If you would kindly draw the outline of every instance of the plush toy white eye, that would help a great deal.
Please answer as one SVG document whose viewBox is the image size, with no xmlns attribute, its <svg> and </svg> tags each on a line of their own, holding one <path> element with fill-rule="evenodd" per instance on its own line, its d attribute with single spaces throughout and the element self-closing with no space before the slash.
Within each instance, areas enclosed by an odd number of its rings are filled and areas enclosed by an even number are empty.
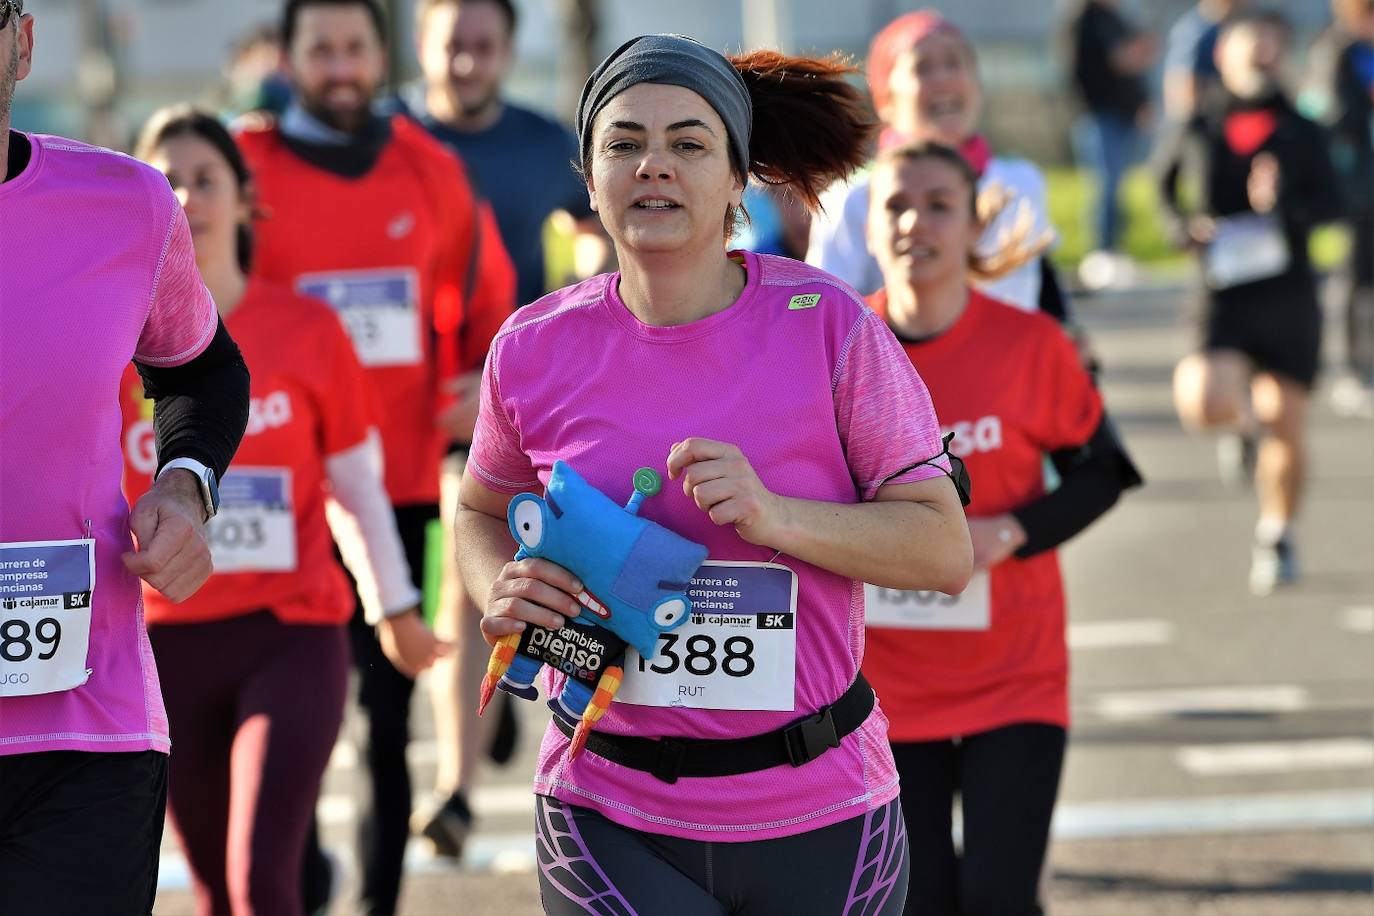
<svg viewBox="0 0 1374 916">
<path fill-rule="evenodd" d="M 542 509 L 538 501 L 530 499 L 517 504 L 514 511 L 515 527 L 514 534 L 523 547 L 531 549 L 537 548 L 542 540 L 544 523 Z"/>
<path fill-rule="evenodd" d="M 654 608 L 654 622 L 661 627 L 669 627 L 678 622 L 687 610 L 686 602 L 679 597 L 662 602 Z"/>
</svg>

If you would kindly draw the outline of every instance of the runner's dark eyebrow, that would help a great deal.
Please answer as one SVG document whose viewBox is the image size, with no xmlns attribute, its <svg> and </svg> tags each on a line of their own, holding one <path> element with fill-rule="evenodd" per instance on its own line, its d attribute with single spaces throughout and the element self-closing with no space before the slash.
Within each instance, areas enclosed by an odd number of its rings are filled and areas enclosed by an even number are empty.
<svg viewBox="0 0 1374 916">
<path fill-rule="evenodd" d="M 716 135 L 709 125 L 699 119 L 691 118 L 669 124 L 666 130 L 671 131 L 680 130 L 693 127 L 698 127 L 703 129 L 714 136 Z"/>
</svg>

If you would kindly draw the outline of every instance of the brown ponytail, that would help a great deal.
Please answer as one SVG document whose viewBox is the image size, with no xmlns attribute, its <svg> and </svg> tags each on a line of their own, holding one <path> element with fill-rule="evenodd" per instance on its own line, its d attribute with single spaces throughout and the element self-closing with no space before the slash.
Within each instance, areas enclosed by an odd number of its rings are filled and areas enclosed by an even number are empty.
<svg viewBox="0 0 1374 916">
<path fill-rule="evenodd" d="M 870 140 L 878 125 L 863 94 L 845 78 L 859 71 L 838 53 L 824 58 L 790 57 L 773 50 L 758 50 L 728 58 L 742 77 L 752 100 L 753 116 L 749 172 L 765 184 L 786 185 L 812 210 L 820 208 L 820 195 L 831 182 L 848 176 L 867 161 Z"/>
</svg>

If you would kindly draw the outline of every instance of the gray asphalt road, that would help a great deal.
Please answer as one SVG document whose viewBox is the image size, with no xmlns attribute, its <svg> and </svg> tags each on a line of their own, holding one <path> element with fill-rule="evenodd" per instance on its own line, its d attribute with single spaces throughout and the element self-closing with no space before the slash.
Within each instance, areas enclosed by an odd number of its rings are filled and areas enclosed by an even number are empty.
<svg viewBox="0 0 1374 916">
<path fill-rule="evenodd" d="M 1374 740 L 1374 424 L 1334 417 L 1321 392 L 1313 416 L 1313 481 L 1301 530 L 1304 582 L 1267 600 L 1250 597 L 1245 588 L 1254 507 L 1252 495 L 1219 484 L 1212 442 L 1182 433 L 1169 405 L 1169 372 L 1193 339 L 1178 317 L 1181 294 L 1163 290 L 1099 297 L 1078 306 L 1104 360 L 1107 401 L 1149 483 L 1065 551 L 1074 662 L 1074 730 L 1051 853 L 1050 910 L 1062 916 L 1185 914 L 1232 916 L 1374 914 Z M 528 785 L 533 745 L 543 717 L 529 704 L 520 756 L 511 767 L 491 772 L 474 802 L 481 819 L 463 869 L 443 867 L 415 843 L 404 913 L 538 914 L 532 863 Z M 351 750 L 343 745 L 331 769 L 321 810 L 327 842 L 346 858 L 358 775 Z M 184 867 L 168 839 L 158 914 L 191 913 Z M 433 746 L 427 709 L 417 702 L 413 756 L 418 786 L 433 777 Z"/>
</svg>

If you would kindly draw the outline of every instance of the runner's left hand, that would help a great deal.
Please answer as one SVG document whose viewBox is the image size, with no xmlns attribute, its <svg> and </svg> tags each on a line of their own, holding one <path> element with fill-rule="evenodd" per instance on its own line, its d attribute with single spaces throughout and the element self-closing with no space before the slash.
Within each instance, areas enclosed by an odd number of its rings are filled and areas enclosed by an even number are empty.
<svg viewBox="0 0 1374 916">
<path fill-rule="evenodd" d="M 159 479 L 136 503 L 128 520 L 137 548 L 122 555 L 124 566 L 174 602 L 184 601 L 196 592 L 213 572 L 211 554 L 203 533 L 205 511 L 199 484 L 190 472 L 177 468 Z"/>
<path fill-rule="evenodd" d="M 681 478 L 684 492 L 718 525 L 733 525 L 742 538 L 755 545 L 776 546 L 786 519 L 785 500 L 767 489 L 739 448 L 732 444 L 696 437 L 674 444 L 666 461 L 669 480 Z"/>
<path fill-rule="evenodd" d="M 1024 544 L 1027 538 L 1026 533 L 1014 516 L 1006 514 L 987 518 L 969 518 L 967 522 L 973 548 L 975 569 L 985 569 L 996 565 L 1009 557 Z"/>
<path fill-rule="evenodd" d="M 411 608 L 396 615 L 385 617 L 377 626 L 378 639 L 384 654 L 394 667 L 403 674 L 413 679 L 422 671 L 430 667 L 439 659 L 448 655 L 452 649 L 451 644 L 437 637 L 429 628 L 421 616 L 418 608 Z"/>
</svg>

